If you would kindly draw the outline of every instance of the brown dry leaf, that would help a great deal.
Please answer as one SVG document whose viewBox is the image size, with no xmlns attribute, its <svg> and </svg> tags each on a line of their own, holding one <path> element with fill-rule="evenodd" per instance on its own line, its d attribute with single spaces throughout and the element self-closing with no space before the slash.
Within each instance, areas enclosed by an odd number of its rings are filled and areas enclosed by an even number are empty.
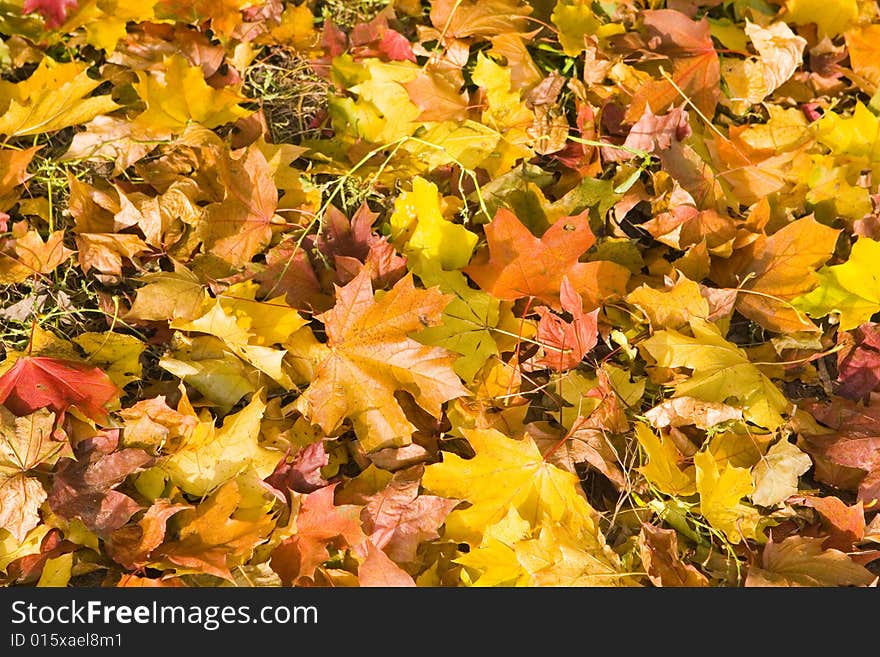
<svg viewBox="0 0 880 657">
<path fill-rule="evenodd" d="M 364 530 L 372 544 L 381 549 L 398 564 L 415 561 L 417 547 L 423 542 L 439 538 L 438 529 L 458 501 L 419 493 L 420 482 L 424 471 L 423 466 L 416 466 L 397 471 L 384 489 L 369 497 L 361 515 Z"/>
<path fill-rule="evenodd" d="M 97 448 L 88 453 L 87 458 L 76 461 L 64 459 L 60 462 L 53 480 L 53 485 L 48 501 L 53 511 L 64 518 L 78 518 L 90 529 L 100 536 L 107 536 L 127 523 L 131 516 L 141 508 L 133 498 L 114 489 L 131 474 L 148 467 L 153 461 L 152 457 L 141 449 L 129 448 L 104 454 Z"/>
<path fill-rule="evenodd" d="M 532 12 L 532 7 L 521 0 L 435 0 L 431 3 L 430 20 L 434 26 L 445 39 L 484 38 L 511 32 L 525 32 L 530 26 L 526 19 Z"/>
<path fill-rule="evenodd" d="M 252 145 L 236 157 L 225 156 L 218 160 L 218 182 L 224 191 L 223 201 L 208 206 L 203 221 L 199 227 L 205 249 L 236 267 L 240 267 L 246 264 L 269 243 L 272 235 L 272 225 L 278 201 L 278 192 L 265 157 L 256 146 Z"/>
<path fill-rule="evenodd" d="M 125 423 L 122 440 L 127 445 L 159 450 L 167 447 L 171 452 L 175 451 L 182 441 L 188 439 L 198 424 L 198 417 L 188 412 L 185 404 L 180 404 L 181 410 L 175 410 L 167 405 L 165 396 L 142 400 L 119 412 Z"/>
<path fill-rule="evenodd" d="M 149 126 L 134 123 L 126 119 L 113 116 L 100 115 L 83 125 L 85 129 L 74 136 L 70 146 L 63 156 L 61 161 L 87 160 L 113 163 L 113 176 L 117 175 L 149 154 L 157 145 L 159 133 Z"/>
<path fill-rule="evenodd" d="M 181 510 L 174 520 L 180 527 L 175 541 L 167 542 L 152 552 L 151 557 L 157 563 L 165 562 L 185 570 L 193 569 L 233 581 L 230 569 L 247 560 L 255 547 L 264 541 L 275 525 L 271 515 L 263 514 L 255 518 L 239 519 L 235 516 L 243 498 L 239 483 L 234 479 L 227 482 L 193 509 Z"/>
<path fill-rule="evenodd" d="M 583 427 L 571 431 L 566 440 L 566 447 L 572 463 L 587 463 L 607 477 L 618 490 L 624 490 L 628 488 L 628 476 L 623 472 L 620 456 L 609 439 L 608 432 L 599 428 Z M 569 471 L 576 471 L 572 467 Z M 536 443 L 540 444 L 536 438 Z"/>
<path fill-rule="evenodd" d="M 732 218 L 713 209 L 699 210 L 690 198 L 688 202 L 677 204 L 669 211 L 660 213 L 642 225 L 643 229 L 647 231 L 660 242 L 681 250 L 704 242 L 710 251 L 725 251 L 736 235 L 736 227 Z"/>
<path fill-rule="evenodd" d="M 41 505 L 48 497 L 42 483 L 38 479 L 20 472 L 9 476 L 0 473 L 0 528 L 7 530 L 17 541 L 24 541 L 28 533 L 41 522 L 39 511 Z"/>
<path fill-rule="evenodd" d="M 835 549 L 822 549 L 824 539 L 799 536 L 789 536 L 779 543 L 771 542 L 765 546 L 760 567 L 753 565 L 749 570 L 745 583 L 745 587 L 801 586 L 812 587 L 867 586 L 876 580 L 875 576 L 864 567 L 855 563 L 848 555 Z"/>
<path fill-rule="evenodd" d="M 658 115 L 653 112 L 650 106 L 646 106 L 644 113 L 632 127 L 623 145 L 628 148 L 653 153 L 669 149 L 673 143 L 683 141 L 692 134 L 687 111 L 680 107 L 674 107 L 666 114 Z M 617 149 L 608 149 L 615 156 L 611 159 L 631 159 L 634 155 L 625 151 Z"/>
<path fill-rule="evenodd" d="M 18 150 L 6 149 L 0 150 L 0 211 L 8 210 L 18 199 L 21 191 L 19 186 L 32 176 L 26 171 L 34 156 L 42 148 L 37 146 L 28 149 Z"/>
<path fill-rule="evenodd" d="M 812 403 L 803 405 L 816 419 L 833 429 L 824 433 L 814 433 L 808 430 L 803 433 L 803 447 L 814 460 L 816 478 L 820 481 L 845 490 L 858 491 L 858 498 L 866 505 L 873 505 L 880 497 L 880 432 L 877 427 L 880 416 L 880 407 L 877 403 L 877 395 L 873 394 L 867 407 L 838 397 L 833 399 L 833 403 Z"/>
<path fill-rule="evenodd" d="M 94 268 L 100 273 L 121 276 L 122 272 L 123 258 L 131 260 L 139 254 L 149 250 L 148 246 L 138 235 L 114 233 L 82 233 L 76 236 L 79 263 L 85 273 Z"/>
<path fill-rule="evenodd" d="M 129 569 L 136 569 L 145 566 L 150 560 L 150 553 L 162 544 L 166 531 L 166 521 L 175 514 L 186 509 L 192 509 L 191 505 L 181 504 L 174 504 L 166 499 L 157 499 L 137 524 L 127 525 L 112 532 L 107 543 L 108 554 L 117 562 Z"/>
<path fill-rule="evenodd" d="M 12 233 L 13 239 L 0 243 L 4 249 L 0 254 L 0 283 L 8 285 L 23 282 L 29 278 L 53 272 L 58 266 L 67 261 L 74 252 L 63 244 L 65 235 L 64 231 L 53 231 L 44 241 L 37 230 L 28 230 L 26 222 L 18 222 L 13 227 Z"/>
<path fill-rule="evenodd" d="M 664 529 L 643 523 L 638 538 L 639 550 L 643 565 L 648 577 L 655 586 L 666 587 L 705 587 L 710 585 L 707 577 L 692 565 L 684 563 L 679 555 L 677 533 L 670 529 Z"/>
<path fill-rule="evenodd" d="M 363 562 L 358 567 L 358 579 L 360 587 L 380 587 L 384 588 L 415 587 L 416 584 L 411 576 L 399 566 L 371 541 L 367 540 L 365 544 L 366 556 Z"/>
<path fill-rule="evenodd" d="M 862 502 L 858 501 L 855 505 L 849 506 L 843 502 L 840 498 L 833 496 L 820 497 L 816 496 L 807 496 L 800 500 L 793 500 L 793 502 L 802 503 L 816 510 L 821 518 L 824 528 L 829 532 L 829 536 L 823 545 L 826 548 L 832 548 L 847 552 L 852 551 L 855 544 L 861 542 L 866 533 L 865 511 Z"/>
<path fill-rule="evenodd" d="M 40 524 L 39 508 L 48 497 L 42 481 L 32 471 L 40 465 L 52 466 L 62 457 L 73 456 L 67 439 L 59 440 L 53 434 L 56 415 L 46 409 L 40 409 L 29 415 L 15 417 L 4 407 L 0 405 L 0 527 L 6 530 L 19 542 L 24 542 L 29 532 Z"/>
<path fill-rule="evenodd" d="M 831 258 L 837 239 L 838 231 L 821 224 L 811 217 L 804 217 L 785 226 L 768 237 L 761 235 L 745 248 L 737 250 L 731 258 L 713 263 L 712 278 L 722 286 L 740 289 L 736 307 L 741 313 L 770 330 L 782 333 L 819 330 L 812 322 L 789 303 L 794 298 L 811 290 L 819 281 L 814 272 Z"/>
<path fill-rule="evenodd" d="M 807 44 L 807 40 L 800 36 L 795 35 L 787 24 L 783 22 L 776 22 L 765 28 L 752 22 L 747 19 L 744 29 L 759 55 L 762 66 L 765 85 L 764 96 L 771 94 L 789 79 L 801 65 L 804 49 Z"/>
<path fill-rule="evenodd" d="M 325 450 L 324 441 L 320 440 L 302 448 L 288 461 L 288 458 L 281 459 L 272 474 L 264 480 L 276 489 L 283 492 L 292 491 L 299 493 L 311 493 L 328 485 L 321 473 L 321 469 L 329 464 L 329 456 Z"/>
<path fill-rule="evenodd" d="M 866 398 L 880 385 L 880 324 L 866 323 L 850 331 L 839 331 L 837 337 L 838 346 L 842 347 L 837 356 L 838 380 L 841 384 L 837 391 L 842 396 L 855 400 Z"/>
<path fill-rule="evenodd" d="M 295 308 L 315 312 L 321 312 L 329 309 L 332 305 L 332 298 L 324 292 L 313 267 L 302 245 L 295 238 L 288 238 L 266 252 L 265 265 L 254 273 L 253 279 L 261 285 L 260 291 L 262 295 L 273 297 L 283 293 L 288 304 Z"/>
</svg>

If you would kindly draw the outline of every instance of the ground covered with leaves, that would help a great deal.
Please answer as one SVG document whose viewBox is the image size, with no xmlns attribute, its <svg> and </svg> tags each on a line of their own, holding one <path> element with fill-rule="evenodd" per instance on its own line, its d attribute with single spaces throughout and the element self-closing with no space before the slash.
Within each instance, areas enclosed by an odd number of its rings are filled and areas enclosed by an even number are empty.
<svg viewBox="0 0 880 657">
<path fill-rule="evenodd" d="M 0 580 L 7 586 L 875 586 L 880 528 L 880 11 L 874 0 L 425 0 L 296 2 L 277 0 L 3 0 L 0 4 L 0 324 Z"/>
</svg>

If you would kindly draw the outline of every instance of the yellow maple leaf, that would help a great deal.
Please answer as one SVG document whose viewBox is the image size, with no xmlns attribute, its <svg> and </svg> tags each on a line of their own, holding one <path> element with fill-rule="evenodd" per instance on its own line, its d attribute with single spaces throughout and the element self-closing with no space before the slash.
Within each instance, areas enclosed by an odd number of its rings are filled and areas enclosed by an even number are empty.
<svg viewBox="0 0 880 657">
<path fill-rule="evenodd" d="M 155 20 L 155 6 L 159 0 L 100 0 L 93 5 L 80 2 L 80 10 L 76 16 L 76 23 L 85 28 L 86 41 L 97 48 L 104 49 L 108 54 L 114 51 L 118 42 L 127 36 L 126 26 L 129 22 L 140 23 Z M 68 33 L 73 31 L 73 25 L 65 25 L 64 28 Z"/>
<path fill-rule="evenodd" d="M 559 30 L 559 40 L 565 54 L 570 57 L 576 57 L 584 51 L 586 45 L 584 37 L 594 35 L 601 24 L 591 8 L 592 3 L 587 0 L 557 0 L 550 19 Z"/>
<path fill-rule="evenodd" d="M 827 36 L 831 38 L 846 31 L 859 17 L 858 0 L 836 0 L 831 8 L 826 0 L 788 0 L 785 4 L 787 12 L 783 17 L 786 22 L 798 25 L 816 24 L 820 36 Z"/>
<path fill-rule="evenodd" d="M 839 322 L 838 330 L 843 331 L 851 330 L 870 319 L 872 315 L 880 310 L 880 242 L 861 236 L 853 245 L 848 260 L 842 264 L 824 267 L 816 273 L 820 283 L 814 290 L 793 300 L 792 304 L 816 319 L 835 312 Z"/>
<path fill-rule="evenodd" d="M 300 5 L 289 5 L 285 7 L 280 19 L 280 24 L 272 28 L 269 33 L 274 43 L 282 43 L 289 44 L 300 51 L 316 46 L 318 42 L 318 35 L 314 25 L 315 18 L 307 4 Z"/>
<path fill-rule="evenodd" d="M 477 454 L 472 459 L 464 459 L 455 454 L 445 453 L 443 462 L 427 466 L 422 482 L 423 486 L 434 493 L 449 498 L 467 500 L 472 506 L 453 511 L 446 520 L 446 537 L 476 545 L 480 543 L 486 528 L 502 520 L 511 507 L 534 528 L 542 524 L 555 523 L 567 525 L 575 532 L 584 531 L 594 535 L 597 531 L 594 511 L 581 493 L 577 476 L 546 462 L 531 437 L 527 435 L 521 440 L 509 438 L 495 429 L 466 429 L 462 432 Z"/>
<path fill-rule="evenodd" d="M 162 462 L 161 467 L 182 490 L 193 495 L 203 496 L 252 466 L 262 479 L 269 475 L 283 455 L 281 452 L 264 448 L 258 442 L 261 420 L 267 404 L 256 394 L 250 403 L 238 413 L 226 417 L 218 430 L 211 419 L 201 418 L 195 429 L 176 452 Z M 189 414 L 196 415 L 190 407 Z"/>
<path fill-rule="evenodd" d="M 854 159 L 866 163 L 873 168 L 876 176 L 880 171 L 880 119 L 876 116 L 862 103 L 858 101 L 851 116 L 845 117 L 833 112 L 827 112 L 816 124 L 818 141 L 832 150 L 832 154 L 840 158 Z"/>
<path fill-rule="evenodd" d="M 140 380 L 142 372 L 140 357 L 146 348 L 146 344 L 134 336 L 109 331 L 104 333 L 90 332 L 82 333 L 72 339 L 87 353 L 87 361 L 93 365 L 104 370 L 114 383 L 121 388 L 133 381 Z"/>
<path fill-rule="evenodd" d="M 606 587 L 629 583 L 627 578 L 621 575 L 619 561 L 616 554 L 605 546 L 604 540 L 597 540 L 596 535 L 582 528 L 578 529 L 561 523 L 542 527 L 534 538 L 517 543 L 514 547 L 517 558 L 531 577 L 531 586 L 567 586 L 578 587 L 597 586 Z"/>
<path fill-rule="evenodd" d="M 267 383 L 265 374 L 249 365 L 230 350 L 223 341 L 213 336 L 200 336 L 189 338 L 178 332 L 172 341 L 172 350 L 161 357 L 158 364 L 162 368 L 191 385 L 209 400 L 216 404 L 221 413 L 227 412 L 245 395 L 256 391 L 259 386 Z"/>
<path fill-rule="evenodd" d="M 203 303 L 200 316 L 188 321 L 174 320 L 169 323 L 170 328 L 185 331 L 202 333 L 216 337 L 223 341 L 230 351 L 286 388 L 290 388 L 293 384 L 281 368 L 285 351 L 268 346 L 286 340 L 289 335 L 305 325 L 305 320 L 280 297 L 270 302 L 256 301 L 255 296 L 259 286 L 249 282 L 231 286 L 225 295 L 221 295 L 214 299 L 206 299 Z"/>
<path fill-rule="evenodd" d="M 26 536 L 22 539 L 5 529 L 0 528 L 0 570 L 5 572 L 11 562 L 24 557 L 40 553 L 42 541 L 51 528 L 46 524 L 39 524 L 29 531 Z"/>
<path fill-rule="evenodd" d="M 436 185 L 416 175 L 413 181 L 412 191 L 400 194 L 395 201 L 394 210 L 390 218 L 391 240 L 407 256 L 418 263 L 437 263 L 444 270 L 461 269 L 468 264 L 478 239 L 476 234 L 469 231 L 462 225 L 454 223 L 442 215 L 439 192 Z"/>
<path fill-rule="evenodd" d="M 238 324 L 246 329 L 251 335 L 250 342 L 262 345 L 282 344 L 296 331 L 308 323 L 296 310 L 286 303 L 284 295 L 266 300 L 257 300 L 256 296 L 260 286 L 250 280 L 231 286 L 218 296 L 219 304 L 225 312 L 234 315 Z"/>
<path fill-rule="evenodd" d="M 665 437 L 658 438 L 654 432 L 645 424 L 637 423 L 635 427 L 636 437 L 647 454 L 648 462 L 638 469 L 646 478 L 662 492 L 670 495 L 687 496 L 696 494 L 696 483 L 694 466 L 690 466 L 683 469 L 678 465 L 682 458 L 672 441 Z"/>
<path fill-rule="evenodd" d="M 415 79 L 420 69 L 416 64 L 406 61 L 384 62 L 374 58 L 370 58 L 355 62 L 350 55 L 346 54 L 334 58 L 331 71 L 334 77 L 352 93 L 357 95 L 358 99 L 334 97 L 329 98 L 329 111 L 334 127 L 339 134 L 353 134 L 374 143 L 391 143 L 413 134 L 419 125 L 417 121 L 422 110 L 411 101 L 404 85 Z"/>
<path fill-rule="evenodd" d="M 626 297 L 626 301 L 634 305 L 644 312 L 654 329 L 672 328 L 677 329 L 687 324 L 690 317 L 708 318 L 709 312 L 709 306 L 707 301 L 700 293 L 699 285 L 685 276 L 680 276 L 672 286 L 664 290 L 657 289 L 647 285 L 643 285 L 635 289 Z"/>
<path fill-rule="evenodd" d="M 765 538 L 759 532 L 759 526 L 763 519 L 756 509 L 742 503 L 742 498 L 753 493 L 754 487 L 749 469 L 735 467 L 728 463 L 720 469 L 711 453 L 707 451 L 697 453 L 694 457 L 696 473 L 696 487 L 700 497 L 700 512 L 713 528 L 723 531 L 730 543 L 738 543 L 745 539 L 761 540 Z"/>
<path fill-rule="evenodd" d="M 57 131 L 64 128 L 87 122 L 99 115 L 108 113 L 121 107 L 107 95 L 90 96 L 103 81 L 89 77 L 86 72 L 88 65 L 81 62 L 58 63 L 46 56 L 40 62 L 33 74 L 25 80 L 9 87 L 8 105 L 0 120 L 0 133 L 12 137 L 17 137 Z M 0 106 L 6 105 L 0 92 Z"/>
<path fill-rule="evenodd" d="M 201 66 L 191 66 L 180 53 L 165 57 L 161 71 L 137 71 L 138 81 L 132 85 L 146 105 L 147 109 L 135 119 L 135 123 L 180 133 L 192 122 L 198 123 L 207 128 L 214 128 L 246 116 L 250 113 L 238 104 L 247 99 L 229 87 L 215 89 L 206 83 Z"/>
<path fill-rule="evenodd" d="M 640 345 L 654 358 L 659 366 L 670 368 L 686 367 L 693 371 L 690 377 L 675 385 L 675 396 L 690 396 L 704 401 L 724 403 L 743 409 L 744 418 L 768 429 L 776 429 L 783 421 L 782 415 L 790 410 L 791 405 L 776 385 L 751 363 L 744 351 L 725 339 L 714 324 L 696 318 L 691 321 L 692 338 L 674 330 L 659 331 Z"/>
<path fill-rule="evenodd" d="M 512 89 L 510 69 L 499 64 L 489 57 L 479 53 L 472 77 L 473 81 L 485 90 L 489 108 L 483 113 L 483 122 L 501 132 L 516 128 L 524 128 L 530 125 L 534 119 L 534 115 L 523 102 L 519 91 Z"/>
<path fill-rule="evenodd" d="M 454 561 L 479 574 L 472 584 L 478 587 L 513 585 L 528 585 L 530 578 L 518 559 L 513 546 L 519 541 L 528 538 L 531 533 L 531 526 L 518 513 L 512 505 L 505 516 L 496 523 L 486 528 L 480 545 Z"/>
<path fill-rule="evenodd" d="M 443 271 L 436 267 L 421 267 L 414 270 L 426 286 L 438 286 L 443 293 L 455 295 L 443 311 L 442 323 L 437 326 L 425 328 L 415 339 L 424 344 L 440 346 L 460 354 L 454 365 L 455 372 L 467 383 L 472 382 L 487 360 L 505 347 L 512 347 L 516 340 L 511 335 L 530 337 L 534 330 L 533 323 L 515 317 L 511 311 L 509 303 L 500 301 L 491 295 L 469 287 L 465 276 L 457 271 Z"/>
</svg>

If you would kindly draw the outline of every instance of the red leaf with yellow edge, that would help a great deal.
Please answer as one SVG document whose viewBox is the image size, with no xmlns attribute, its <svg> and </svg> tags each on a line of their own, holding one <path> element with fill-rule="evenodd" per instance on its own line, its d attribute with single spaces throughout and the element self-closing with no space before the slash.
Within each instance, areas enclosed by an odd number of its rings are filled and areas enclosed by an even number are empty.
<svg viewBox="0 0 880 657">
<path fill-rule="evenodd" d="M 25 415 L 42 408 L 48 408 L 60 414 L 73 405 L 96 422 L 105 422 L 108 416 L 106 405 L 117 399 L 122 392 L 103 371 L 95 367 L 75 361 L 38 356 L 26 356 L 19 359 L 0 379 L 0 402 L 17 415 Z"/>
</svg>

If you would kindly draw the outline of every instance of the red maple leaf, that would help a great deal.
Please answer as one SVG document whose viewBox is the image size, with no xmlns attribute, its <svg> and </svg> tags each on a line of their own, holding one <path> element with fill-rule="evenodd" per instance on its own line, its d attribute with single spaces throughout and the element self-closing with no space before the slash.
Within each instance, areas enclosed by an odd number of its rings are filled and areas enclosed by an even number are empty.
<svg viewBox="0 0 880 657">
<path fill-rule="evenodd" d="M 540 365 L 560 372 L 576 367 L 587 353 L 596 345 L 598 337 L 597 322 L 598 308 L 589 313 L 583 313 L 582 300 L 565 275 L 561 283 L 560 294 L 562 309 L 571 314 L 573 321 L 567 322 L 558 315 L 552 312 L 545 306 L 540 306 L 536 310 L 540 317 L 537 329 L 537 339 L 545 348 L 545 355 L 536 362 Z"/>
<path fill-rule="evenodd" d="M 838 342 L 843 348 L 838 354 L 838 380 L 841 384 L 838 392 L 841 396 L 856 400 L 865 398 L 880 385 L 880 324 L 865 323 L 854 330 L 838 333 Z"/>
<path fill-rule="evenodd" d="M 22 9 L 22 14 L 38 13 L 42 16 L 47 26 L 51 28 L 57 28 L 65 22 L 69 10 L 78 8 L 78 0 L 25 0 Z"/>
<path fill-rule="evenodd" d="M 106 404 L 120 395 L 121 391 L 101 369 L 76 361 L 37 356 L 27 356 L 19 359 L 0 379 L 0 402 L 16 415 L 26 415 L 42 408 L 48 408 L 58 413 L 62 413 L 71 406 L 75 406 L 89 417 L 98 422 L 106 420 L 107 416 Z"/>
<path fill-rule="evenodd" d="M 360 545 L 365 538 L 360 524 L 359 515 L 362 507 L 354 505 L 334 505 L 334 491 L 337 484 L 334 483 L 304 496 L 297 520 L 297 533 L 281 542 L 272 553 L 270 561 L 271 568 L 278 573 L 285 585 L 294 584 L 304 578 L 312 578 L 317 568 L 329 558 L 328 545 Z"/>
</svg>

